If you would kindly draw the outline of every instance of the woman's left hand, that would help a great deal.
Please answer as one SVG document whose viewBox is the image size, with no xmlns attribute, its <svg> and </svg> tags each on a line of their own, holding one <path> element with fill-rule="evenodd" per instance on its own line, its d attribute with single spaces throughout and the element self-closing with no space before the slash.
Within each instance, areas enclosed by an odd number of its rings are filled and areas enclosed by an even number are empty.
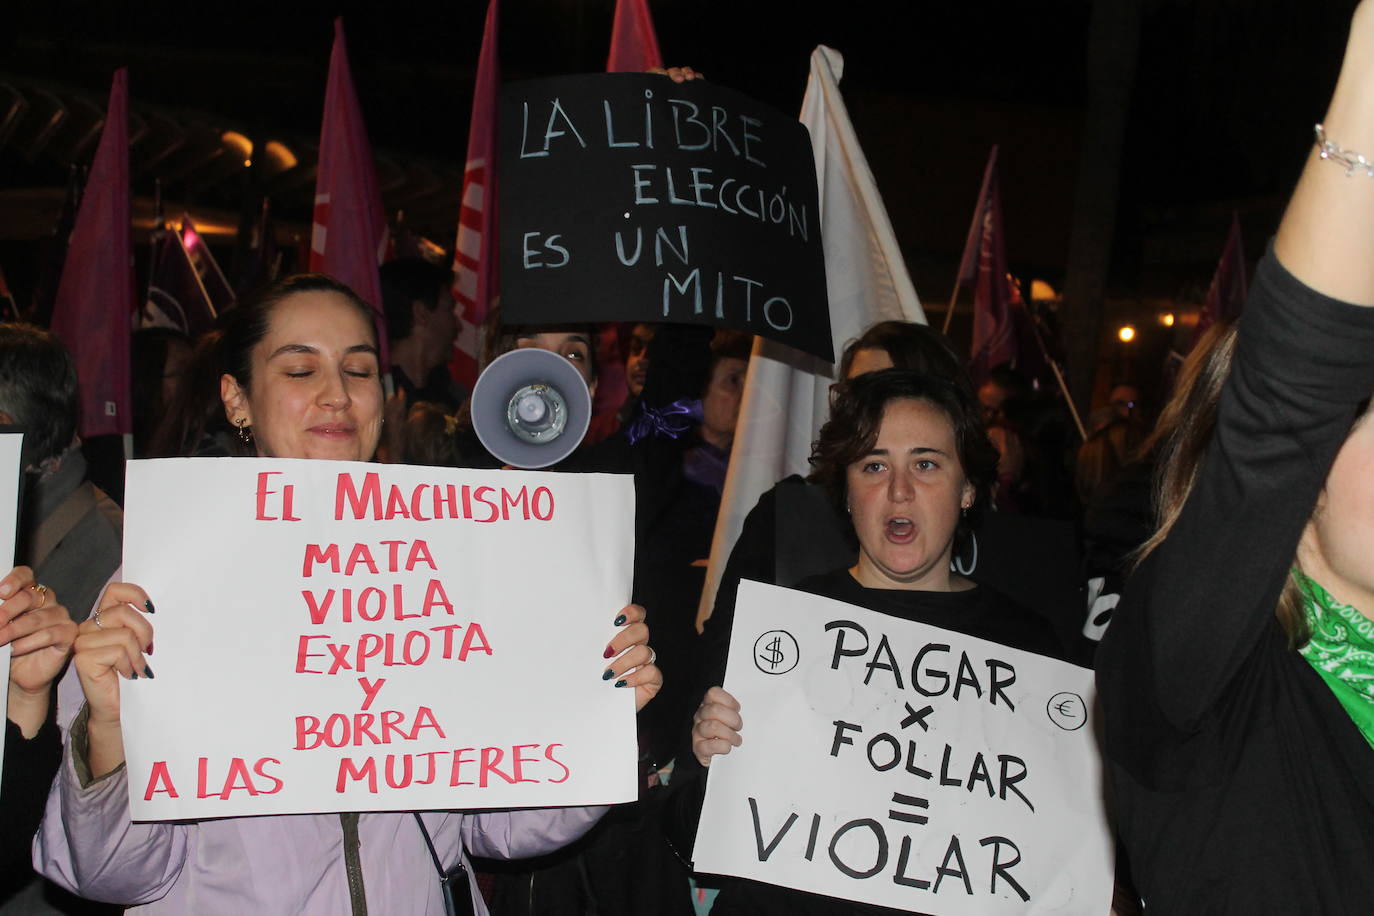
<svg viewBox="0 0 1374 916">
<path fill-rule="evenodd" d="M 660 691 L 662 684 L 662 673 L 654 663 L 656 655 L 648 645 L 649 629 L 644 622 L 646 614 L 644 608 L 631 604 L 622 609 L 615 620 L 615 625 L 621 628 L 608 645 L 604 657 L 612 660 L 602 676 L 606 680 L 615 680 L 615 687 L 635 687 L 636 711 L 641 709 Z"/>
</svg>

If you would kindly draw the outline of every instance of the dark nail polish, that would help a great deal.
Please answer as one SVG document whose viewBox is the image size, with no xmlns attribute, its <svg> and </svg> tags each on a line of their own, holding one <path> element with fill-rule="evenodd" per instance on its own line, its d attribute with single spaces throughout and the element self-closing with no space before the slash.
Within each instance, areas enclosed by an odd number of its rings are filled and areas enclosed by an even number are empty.
<svg viewBox="0 0 1374 916">
<path fill-rule="evenodd" d="M 615 651 L 613 647 L 608 644 L 607 648 L 604 650 L 603 657 L 607 659 L 611 658 L 615 655 Z"/>
<path fill-rule="evenodd" d="M 155 613 L 155 608 L 152 601 L 149 599 L 144 602 L 147 613 Z"/>
<path fill-rule="evenodd" d="M 628 618 L 625 614 L 620 614 L 614 621 L 614 626 L 620 626 L 625 624 Z"/>
<path fill-rule="evenodd" d="M 131 680 L 136 680 L 140 677 L 136 671 L 132 671 L 134 672 L 131 672 Z"/>
<path fill-rule="evenodd" d="M 614 676 L 614 672 L 610 669 L 606 669 L 602 676 L 602 681 L 609 680 Z"/>
<path fill-rule="evenodd" d="M 617 681 L 614 686 L 617 688 L 621 688 L 627 686 L 627 681 L 622 679 Z"/>
<path fill-rule="evenodd" d="M 145 676 L 149 679 L 154 679 L 154 675 L 153 671 L 150 666 L 145 663 Z"/>
<path fill-rule="evenodd" d="M 149 655 L 153 654 L 154 644 L 151 640 L 146 649 L 146 654 Z"/>
</svg>

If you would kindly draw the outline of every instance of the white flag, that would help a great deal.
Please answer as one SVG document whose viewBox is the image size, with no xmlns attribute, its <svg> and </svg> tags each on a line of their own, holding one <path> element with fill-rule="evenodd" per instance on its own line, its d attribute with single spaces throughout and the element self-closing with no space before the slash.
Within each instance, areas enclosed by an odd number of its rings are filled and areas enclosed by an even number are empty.
<svg viewBox="0 0 1374 916">
<path fill-rule="evenodd" d="M 816 165 L 832 336 L 837 360 L 844 346 L 873 324 L 887 319 L 926 322 L 878 189 L 853 129 L 839 89 L 844 60 L 839 52 L 821 45 L 812 53 L 809 79 L 800 118 L 810 131 Z M 745 517 L 762 494 L 787 475 L 807 473 L 811 446 L 828 414 L 829 386 L 835 381 L 836 367 L 759 336 L 755 343 L 713 543 L 700 617 L 709 616 L 724 567 Z"/>
</svg>

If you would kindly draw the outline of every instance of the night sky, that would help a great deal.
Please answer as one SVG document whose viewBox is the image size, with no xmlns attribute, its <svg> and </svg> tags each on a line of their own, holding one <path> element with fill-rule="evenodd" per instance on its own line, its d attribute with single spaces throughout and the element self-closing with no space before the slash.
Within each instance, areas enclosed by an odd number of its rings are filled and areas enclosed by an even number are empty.
<svg viewBox="0 0 1374 916">
<path fill-rule="evenodd" d="M 756 0 L 650 0 L 664 57 L 791 112 L 799 109 L 812 47 L 823 41 L 845 54 L 844 93 L 923 299 L 942 302 L 948 291 L 989 146 L 1000 143 L 1009 256 L 1018 271 L 1062 282 L 1078 158 L 1095 154 L 1079 145 L 1088 82 L 1086 46 L 1093 5 L 1087 0 L 952 3 L 784 3 Z M 134 101 L 213 113 L 257 132 L 312 141 L 317 137 L 333 15 L 344 14 L 355 77 L 378 155 L 412 155 L 461 164 L 485 0 L 457 0 L 445 4 L 195 3 L 11 3 L 0 38 L 0 73 L 105 93 L 113 67 L 128 64 Z M 1252 261 L 1273 229 L 1337 71 L 1353 0 L 1315 4 L 1284 0 L 1146 0 L 1129 120 L 1114 258 L 1113 288 L 1126 294 L 1175 296 L 1206 282 L 1232 211 L 1240 212 Z M 505 79 L 604 69 L 613 0 L 504 0 L 501 54 Z M 61 185 L 62 169 L 0 150 L 0 187 Z M 442 244 L 452 244 L 452 222 L 438 218 L 420 228 Z M 286 201 L 285 218 L 306 220 L 305 203 Z M 237 206 L 220 190 L 215 206 Z"/>
</svg>

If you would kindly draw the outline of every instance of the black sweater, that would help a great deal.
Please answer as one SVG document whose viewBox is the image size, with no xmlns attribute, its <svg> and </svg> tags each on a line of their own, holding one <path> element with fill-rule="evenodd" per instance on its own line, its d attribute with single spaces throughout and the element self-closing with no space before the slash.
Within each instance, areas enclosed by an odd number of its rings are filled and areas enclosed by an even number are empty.
<svg viewBox="0 0 1374 916">
<path fill-rule="evenodd" d="M 51 785 L 61 759 L 61 737 L 51 711 L 48 719 L 32 739 L 25 740 L 18 726 L 6 719 L 3 773 L 0 777 L 0 901 L 5 900 L 15 888 L 13 882 L 17 880 L 21 883 L 31 877 L 31 842 L 42 816 Z"/>
<path fill-rule="evenodd" d="M 1169 914 L 1353 914 L 1374 912 L 1374 752 L 1309 663 L 1290 648 L 1273 612 L 1301 534 L 1360 403 L 1374 390 L 1374 311 L 1336 302 L 1307 289 L 1281 267 L 1271 254 L 1262 263 L 1245 313 L 1234 365 L 1222 395 L 1215 435 L 1194 490 L 1170 536 L 1132 578 L 1098 655 L 1097 678 L 1106 718 L 1106 747 L 1119 828 L 1148 911 Z"/>
</svg>

